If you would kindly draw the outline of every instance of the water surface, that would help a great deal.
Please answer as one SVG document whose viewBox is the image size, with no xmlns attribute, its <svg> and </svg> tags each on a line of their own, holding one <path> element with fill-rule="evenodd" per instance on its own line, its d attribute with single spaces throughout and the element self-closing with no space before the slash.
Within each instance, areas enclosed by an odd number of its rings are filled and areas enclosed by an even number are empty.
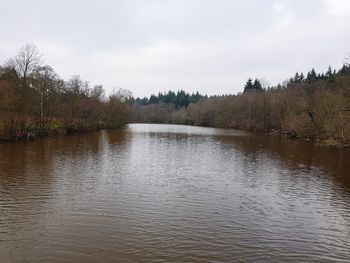
<svg viewBox="0 0 350 263">
<path fill-rule="evenodd" d="M 133 124 L 124 129 L 51 138 L 34 142 L 0 145 L 0 262 L 246 262 L 350 262 L 350 152 L 316 146 L 303 142 L 295 142 L 277 137 L 271 137 L 232 130 L 170 125 Z"/>
</svg>

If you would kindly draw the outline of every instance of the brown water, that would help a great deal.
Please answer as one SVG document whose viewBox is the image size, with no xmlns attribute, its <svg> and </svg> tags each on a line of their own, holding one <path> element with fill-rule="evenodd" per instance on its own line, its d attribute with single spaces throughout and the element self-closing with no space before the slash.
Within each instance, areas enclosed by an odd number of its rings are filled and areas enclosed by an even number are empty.
<svg viewBox="0 0 350 263">
<path fill-rule="evenodd" d="M 170 125 L 134 125 L 121 130 L 91 133 L 51 138 L 34 142 L 0 145 L 0 262 L 239 262 L 350 262 L 350 152 L 319 147 L 306 143 L 230 130 Z"/>
</svg>

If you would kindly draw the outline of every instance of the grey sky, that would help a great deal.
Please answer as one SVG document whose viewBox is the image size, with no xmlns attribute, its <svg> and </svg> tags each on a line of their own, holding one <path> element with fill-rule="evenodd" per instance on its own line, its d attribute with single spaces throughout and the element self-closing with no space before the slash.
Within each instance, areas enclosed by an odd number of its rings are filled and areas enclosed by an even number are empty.
<svg viewBox="0 0 350 263">
<path fill-rule="evenodd" d="M 15 55 L 19 48 L 26 43 L 35 43 L 44 55 L 46 63 L 52 66 L 64 79 L 76 74 L 93 84 L 103 84 L 107 92 L 120 87 L 131 90 L 135 96 L 144 96 L 161 91 L 184 89 L 189 92 L 198 91 L 211 95 L 216 94 L 236 93 L 242 90 L 244 83 L 248 77 L 265 78 L 271 85 L 283 81 L 297 71 L 306 71 L 312 67 L 319 71 L 324 71 L 330 63 L 333 67 L 340 67 L 345 57 L 350 51 L 350 0 L 250 0 L 246 1 L 224 0 L 105 0 L 94 1 L 72 0 L 49 1 L 45 0 L 9 1 L 0 0 L 1 11 L 0 22 L 0 61 L 5 60 Z"/>
</svg>

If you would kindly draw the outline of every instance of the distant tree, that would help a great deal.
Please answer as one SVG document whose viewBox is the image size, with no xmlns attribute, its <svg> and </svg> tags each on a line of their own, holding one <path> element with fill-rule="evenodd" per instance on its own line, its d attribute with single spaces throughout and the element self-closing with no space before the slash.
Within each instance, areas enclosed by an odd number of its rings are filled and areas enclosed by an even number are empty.
<svg viewBox="0 0 350 263">
<path fill-rule="evenodd" d="M 328 81 L 333 82 L 335 79 L 335 74 L 331 67 L 332 66 L 329 66 L 327 71 L 325 75 L 325 77 L 326 77 Z"/>
<path fill-rule="evenodd" d="M 301 82 L 305 80 L 304 74 L 301 72 L 299 78 L 299 82 Z"/>
<path fill-rule="evenodd" d="M 39 107 L 39 115 L 36 122 L 36 127 L 41 133 L 45 133 L 50 129 L 51 119 L 49 115 L 51 107 L 54 102 L 53 99 L 54 95 L 58 93 L 61 86 L 61 81 L 59 77 L 52 67 L 47 65 L 36 68 L 32 75 L 31 86 L 33 90 L 38 96 L 35 96 L 33 101 L 35 105 Z"/>
<path fill-rule="evenodd" d="M 254 87 L 253 84 L 253 80 L 250 78 L 249 77 L 244 87 L 244 91 L 243 91 L 244 93 L 248 92 L 253 91 Z"/>
<path fill-rule="evenodd" d="M 270 83 L 264 78 L 260 78 L 262 79 L 259 79 L 259 81 L 263 89 L 263 90 L 267 90 L 271 89 Z"/>
<path fill-rule="evenodd" d="M 91 97 L 95 98 L 100 101 L 104 101 L 105 97 L 105 91 L 102 85 L 95 85 L 91 91 Z"/>
<path fill-rule="evenodd" d="M 34 75 L 42 65 L 42 54 L 38 50 L 36 46 L 32 44 L 27 44 L 20 49 L 17 55 L 13 58 L 8 60 L 2 68 L 3 73 L 10 82 L 13 83 L 17 90 L 17 102 L 15 108 L 13 109 L 18 115 L 15 129 L 20 131 L 24 130 L 27 123 L 28 117 L 32 111 L 33 101 L 35 95 L 32 88 L 33 83 Z"/>
<path fill-rule="evenodd" d="M 183 90 L 178 90 L 177 93 L 176 93 L 172 91 L 168 91 L 167 93 L 163 93 L 159 92 L 157 96 L 153 94 L 148 98 L 147 97 L 141 98 L 135 98 L 137 99 L 132 98 L 132 103 L 130 99 L 128 101 L 129 105 L 134 103 L 137 104 L 141 105 L 158 104 L 164 103 L 167 104 L 174 104 L 175 108 L 179 108 L 186 107 L 191 103 L 195 103 L 201 99 L 206 98 L 206 96 L 203 96 L 198 92 L 190 94 L 186 92 Z"/>
<path fill-rule="evenodd" d="M 142 105 L 149 105 L 150 103 L 148 98 L 146 97 L 142 97 L 144 98 L 138 98 L 136 99 L 136 103 Z"/>
<path fill-rule="evenodd" d="M 306 80 L 308 83 L 312 83 L 316 81 L 317 80 L 317 76 L 316 72 L 314 68 L 312 68 L 311 71 L 309 71 L 307 75 Z"/>
<path fill-rule="evenodd" d="M 177 93 L 175 101 L 175 104 L 176 108 L 187 107 L 189 103 L 189 94 L 188 94 L 183 90 L 179 90 Z"/>
<path fill-rule="evenodd" d="M 262 91 L 264 90 L 260 81 L 261 80 L 255 79 L 253 85 L 253 90 L 256 91 Z"/>
<path fill-rule="evenodd" d="M 171 103 L 175 104 L 176 99 L 176 95 L 175 92 L 169 90 L 169 91 L 165 96 L 165 102 L 167 103 Z"/>
<path fill-rule="evenodd" d="M 149 103 L 152 104 L 157 104 L 159 102 L 158 97 L 152 94 L 149 99 Z"/>
<path fill-rule="evenodd" d="M 122 103 L 123 101 L 123 103 L 128 101 L 129 99 L 133 97 L 133 95 L 131 91 L 126 89 L 120 88 L 119 89 L 116 93 L 114 90 L 112 95 L 117 97 L 119 98 Z"/>
<path fill-rule="evenodd" d="M 340 70 L 338 71 L 341 73 L 343 73 L 350 72 L 350 65 L 344 64 Z"/>
<path fill-rule="evenodd" d="M 298 83 L 299 81 L 299 77 L 300 77 L 298 72 L 296 72 L 294 77 L 293 80 L 294 83 Z"/>
<path fill-rule="evenodd" d="M 244 91 L 243 93 L 249 92 L 253 92 L 262 91 L 264 90 L 261 83 L 258 79 L 255 79 L 253 83 L 253 80 L 250 78 L 249 78 L 246 83 L 244 87 Z"/>
<path fill-rule="evenodd" d="M 27 84 L 28 77 L 34 72 L 42 65 L 42 55 L 38 50 L 36 46 L 32 44 L 27 44 L 20 49 L 17 55 L 13 58 L 5 62 L 5 67 L 14 69 L 16 72 L 19 78 L 21 78 L 22 82 L 25 84 Z"/>
</svg>

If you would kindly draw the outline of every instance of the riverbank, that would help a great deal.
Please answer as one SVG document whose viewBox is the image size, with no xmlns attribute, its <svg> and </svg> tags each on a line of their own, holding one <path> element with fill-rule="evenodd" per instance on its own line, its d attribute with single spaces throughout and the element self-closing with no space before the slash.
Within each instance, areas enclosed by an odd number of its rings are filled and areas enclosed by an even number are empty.
<svg viewBox="0 0 350 263">
<path fill-rule="evenodd" d="M 113 126 L 97 127 L 76 127 L 72 126 L 64 127 L 61 125 L 55 125 L 55 128 L 43 131 L 38 130 L 38 131 L 33 130 L 29 129 L 22 131 L 18 131 L 12 134 L 6 134 L 0 133 L 0 143 L 12 143 L 24 141 L 33 141 L 50 137 L 61 135 L 68 135 L 84 133 L 92 132 L 101 130 L 105 130 L 120 129 L 126 125 L 117 126 L 111 127 Z"/>
<path fill-rule="evenodd" d="M 61 125 L 56 124 L 53 128 L 45 132 L 26 131 L 21 133 L 19 133 L 15 136 L 4 136 L 0 134 L 0 143 L 13 143 L 23 141 L 32 141 L 49 137 L 60 135 L 68 135 L 84 133 L 92 132 L 102 130 L 107 130 L 120 129 L 126 125 L 115 127 L 78 127 L 70 126 L 65 128 Z M 282 136 L 287 138 L 292 141 L 307 141 L 315 145 L 325 147 L 329 147 L 341 149 L 350 149 L 350 140 L 342 142 L 334 139 L 310 138 L 297 136 L 294 132 L 277 130 L 274 129 L 266 130 L 247 129 L 228 127 L 201 126 L 193 124 L 171 123 L 167 123 L 174 125 L 181 125 L 197 127 L 219 128 L 224 129 L 234 129 L 236 130 L 252 132 L 263 135 L 264 134 L 268 136 Z M 149 123 L 152 124 L 158 124 L 156 123 Z"/>
<path fill-rule="evenodd" d="M 350 140 L 342 141 L 330 138 L 310 138 L 307 136 L 303 137 L 299 136 L 295 133 L 290 131 L 284 131 L 272 129 L 270 130 L 260 130 L 242 129 L 238 129 L 241 130 L 255 132 L 269 136 L 282 136 L 287 138 L 292 141 L 306 141 L 318 146 L 334 148 L 343 149 L 350 149 Z M 212 127 L 215 128 L 219 128 L 217 127 Z"/>
<path fill-rule="evenodd" d="M 286 138 L 292 141 L 305 141 L 313 144 L 319 146 L 333 148 L 344 149 L 350 149 L 350 140 L 342 142 L 337 140 L 328 138 L 329 139 L 321 138 L 312 138 L 296 136 L 296 134 L 291 132 L 273 129 L 267 130 L 261 130 L 244 128 L 234 127 L 210 126 L 205 126 L 197 125 L 190 123 L 156 123 L 144 122 L 142 124 L 146 124 L 177 125 L 181 125 L 193 127 L 205 128 L 209 128 L 228 129 L 226 130 L 233 129 L 238 131 L 247 132 L 252 132 L 258 135 L 264 135 L 273 137 L 276 136 L 281 136 Z M 132 124 L 139 124 L 141 123 L 133 122 Z"/>
<path fill-rule="evenodd" d="M 66 80 L 62 79 L 49 65 L 43 64 L 42 56 L 35 45 L 29 44 L 20 49 L 17 55 L 6 62 L 0 64 L 0 140 L 7 141 L 14 141 L 31 140 L 48 136 L 52 133 L 56 133 L 58 129 L 64 128 L 67 133 L 82 132 L 93 130 L 121 127 L 129 122 L 129 106 L 126 102 L 126 97 L 130 95 L 123 90 L 114 91 L 107 96 L 102 85 L 90 86 L 88 81 L 82 80 L 77 74 Z"/>
<path fill-rule="evenodd" d="M 132 118 L 134 122 L 188 124 L 207 127 L 229 128 L 263 132 L 285 134 L 290 138 L 321 142 L 325 145 L 336 146 L 342 148 L 348 146 L 350 139 L 350 64 L 346 64 L 337 71 L 330 68 L 326 73 L 318 73 L 313 69 L 304 75 L 298 73 L 283 83 L 273 87 L 267 86 L 262 88 L 257 79 L 255 89 L 249 78 L 242 92 L 235 95 L 202 96 L 195 102 L 191 102 L 191 95 L 178 92 L 176 96 L 174 92 L 169 91 L 167 94 L 151 95 L 149 99 L 145 98 L 129 101 L 132 105 Z"/>
</svg>

